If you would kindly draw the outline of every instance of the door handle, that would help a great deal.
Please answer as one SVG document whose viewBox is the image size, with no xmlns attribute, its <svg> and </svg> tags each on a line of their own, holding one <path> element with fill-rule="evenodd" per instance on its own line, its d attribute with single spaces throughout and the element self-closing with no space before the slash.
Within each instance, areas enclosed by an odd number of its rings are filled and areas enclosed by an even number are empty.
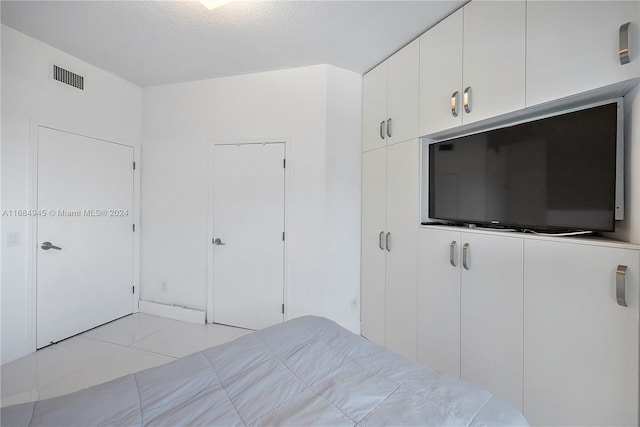
<svg viewBox="0 0 640 427">
<path fill-rule="evenodd" d="M 471 104 L 471 87 L 469 86 L 464 90 L 463 95 L 463 106 L 466 113 L 470 113 L 472 111 Z"/>
<path fill-rule="evenodd" d="M 218 245 L 224 245 L 227 243 L 222 242 L 220 238 L 215 238 L 212 242 L 213 244 Z"/>
<path fill-rule="evenodd" d="M 618 54 L 621 65 L 628 64 L 630 62 L 629 49 L 629 30 L 630 22 L 629 22 L 622 25 L 619 30 L 619 49 Z"/>
<path fill-rule="evenodd" d="M 379 248 L 382 250 L 384 250 L 382 239 L 384 234 L 384 231 L 381 231 L 379 234 Z"/>
<path fill-rule="evenodd" d="M 455 250 L 457 243 L 456 241 L 452 241 L 450 244 L 450 264 L 454 267 L 456 267 L 455 258 Z"/>
<path fill-rule="evenodd" d="M 627 306 L 626 299 L 626 276 L 627 266 L 623 265 L 618 265 L 616 272 L 616 295 L 618 304 L 625 307 Z"/>
<path fill-rule="evenodd" d="M 465 243 L 463 246 L 463 267 L 467 270 L 469 270 L 468 261 L 468 255 L 469 243 Z"/>
<path fill-rule="evenodd" d="M 387 135 L 389 138 L 392 137 L 391 130 L 391 118 L 389 118 L 386 122 L 386 131 Z"/>
<path fill-rule="evenodd" d="M 460 92 L 456 91 L 452 94 L 451 99 L 451 110 L 453 118 L 458 116 L 458 107 L 457 103 L 458 101 L 459 93 Z"/>
<path fill-rule="evenodd" d="M 387 231 L 385 241 L 386 245 L 386 249 L 389 253 L 391 251 L 390 248 L 390 237 L 391 233 Z"/>
<path fill-rule="evenodd" d="M 380 135 L 381 139 L 385 140 L 384 130 L 384 126 L 385 122 L 384 119 L 381 123 L 380 121 L 380 127 L 379 132 L 380 130 Z"/>
<path fill-rule="evenodd" d="M 57 250 L 62 250 L 62 248 L 54 245 L 51 242 L 47 241 L 42 243 L 41 248 L 44 250 L 54 249 Z"/>
</svg>

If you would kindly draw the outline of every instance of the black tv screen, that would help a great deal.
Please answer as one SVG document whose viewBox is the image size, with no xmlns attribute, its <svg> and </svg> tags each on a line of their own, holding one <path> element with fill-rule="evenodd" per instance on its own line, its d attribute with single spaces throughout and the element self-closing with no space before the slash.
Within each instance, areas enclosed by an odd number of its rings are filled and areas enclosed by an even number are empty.
<svg viewBox="0 0 640 427">
<path fill-rule="evenodd" d="M 603 105 L 435 143 L 429 145 L 429 217 L 450 222 L 512 227 L 536 230 L 571 230 L 614 231 L 615 220 L 617 117 L 617 102 Z"/>
</svg>

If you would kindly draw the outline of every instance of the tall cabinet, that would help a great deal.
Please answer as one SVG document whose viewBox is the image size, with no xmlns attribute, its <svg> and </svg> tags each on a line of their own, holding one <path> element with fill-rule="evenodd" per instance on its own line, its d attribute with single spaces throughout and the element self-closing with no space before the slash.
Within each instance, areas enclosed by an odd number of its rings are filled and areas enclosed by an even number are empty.
<svg viewBox="0 0 640 427">
<path fill-rule="evenodd" d="M 362 254 L 361 315 L 362 335 L 410 358 L 415 359 L 416 308 L 415 302 L 417 275 L 417 229 L 419 221 L 419 142 L 414 139 L 363 153 L 362 226 Z"/>
</svg>

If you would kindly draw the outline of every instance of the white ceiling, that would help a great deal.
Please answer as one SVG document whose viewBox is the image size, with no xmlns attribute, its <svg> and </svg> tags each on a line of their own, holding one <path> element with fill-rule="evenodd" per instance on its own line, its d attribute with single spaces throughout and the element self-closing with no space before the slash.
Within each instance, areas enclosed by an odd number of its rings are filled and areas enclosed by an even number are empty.
<svg viewBox="0 0 640 427">
<path fill-rule="evenodd" d="M 367 71 L 465 3 L 457 0 L 435 1 L 281 1 L 236 1 L 211 11 L 194 1 L 6 1 L 1 2 L 2 23 L 138 85 L 149 86 L 325 63 L 360 73 Z"/>
</svg>

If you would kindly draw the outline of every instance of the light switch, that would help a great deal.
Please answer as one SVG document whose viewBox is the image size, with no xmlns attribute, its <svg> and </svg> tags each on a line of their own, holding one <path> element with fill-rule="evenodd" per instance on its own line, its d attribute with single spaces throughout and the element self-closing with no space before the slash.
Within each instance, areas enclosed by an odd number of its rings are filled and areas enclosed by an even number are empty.
<svg viewBox="0 0 640 427">
<path fill-rule="evenodd" d="M 20 244 L 20 233 L 16 232 L 8 232 L 7 235 L 7 246 L 19 246 Z"/>
</svg>

